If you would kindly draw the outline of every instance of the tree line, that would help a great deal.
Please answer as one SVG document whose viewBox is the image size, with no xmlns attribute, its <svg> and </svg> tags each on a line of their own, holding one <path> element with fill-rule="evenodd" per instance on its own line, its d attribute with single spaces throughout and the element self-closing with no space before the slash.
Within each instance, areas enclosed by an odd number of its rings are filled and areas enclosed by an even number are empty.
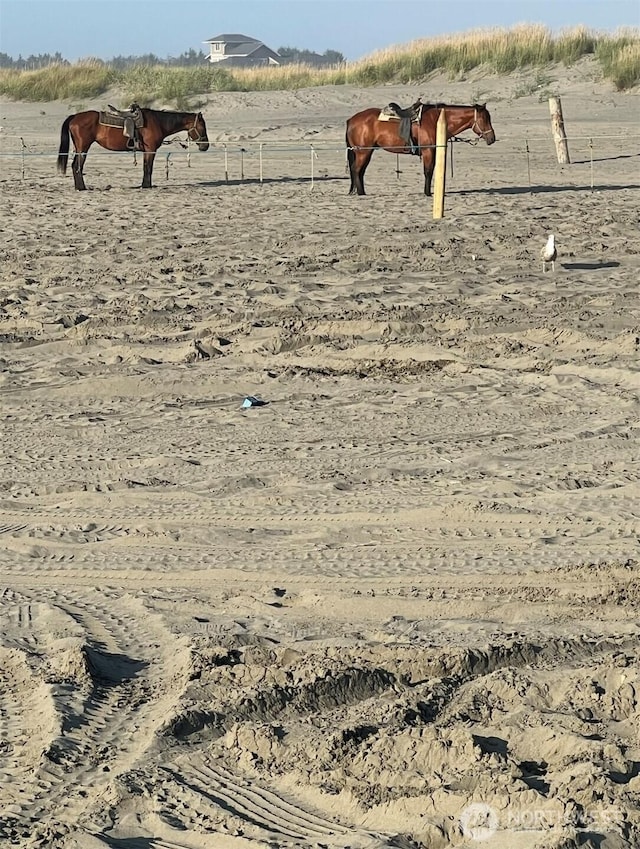
<svg viewBox="0 0 640 849">
<path fill-rule="evenodd" d="M 177 67 L 204 65 L 209 55 L 201 50 L 190 49 L 175 57 L 161 58 L 152 53 L 135 56 L 115 56 L 108 60 L 103 60 L 92 57 L 87 57 L 90 61 L 120 70 L 139 65 Z M 345 62 L 345 56 L 337 50 L 327 50 L 322 54 L 306 49 L 285 46 L 278 48 L 277 52 L 287 64 L 298 63 L 316 66 L 341 64 Z M 36 70 L 55 65 L 72 65 L 60 52 L 31 55 L 25 58 L 20 55 L 16 58 L 0 51 L 0 68 L 19 70 Z"/>
</svg>

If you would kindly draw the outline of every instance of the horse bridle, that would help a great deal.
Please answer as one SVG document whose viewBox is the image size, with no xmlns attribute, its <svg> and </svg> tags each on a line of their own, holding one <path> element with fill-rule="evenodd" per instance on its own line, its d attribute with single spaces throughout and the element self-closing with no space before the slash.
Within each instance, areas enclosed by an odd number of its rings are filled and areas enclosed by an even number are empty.
<svg viewBox="0 0 640 849">
<path fill-rule="evenodd" d="M 188 137 L 195 143 L 197 144 L 203 141 L 207 141 L 206 136 L 201 135 L 199 131 L 197 126 L 199 117 L 201 117 L 201 113 L 198 113 L 195 118 L 193 127 L 188 130 L 187 133 Z M 193 137 L 192 133 L 197 133 L 197 137 Z"/>
<path fill-rule="evenodd" d="M 481 130 L 478 124 L 478 111 L 476 107 L 474 107 L 474 121 L 471 128 L 474 133 L 475 131 L 478 135 L 483 137 L 491 134 L 492 130 L 485 131 Z"/>
</svg>

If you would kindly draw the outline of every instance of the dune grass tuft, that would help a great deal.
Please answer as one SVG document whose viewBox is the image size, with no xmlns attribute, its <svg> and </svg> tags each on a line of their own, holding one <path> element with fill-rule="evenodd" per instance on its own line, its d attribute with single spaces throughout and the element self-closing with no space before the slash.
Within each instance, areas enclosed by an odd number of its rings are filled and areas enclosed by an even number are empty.
<svg viewBox="0 0 640 849">
<path fill-rule="evenodd" d="M 26 71 L 0 70 L 0 93 L 13 99 L 28 102 L 43 102 L 56 100 L 79 99 L 98 97 L 117 83 L 118 74 L 106 64 L 92 60 L 83 60 L 73 65 L 56 64 L 43 69 Z"/>
</svg>

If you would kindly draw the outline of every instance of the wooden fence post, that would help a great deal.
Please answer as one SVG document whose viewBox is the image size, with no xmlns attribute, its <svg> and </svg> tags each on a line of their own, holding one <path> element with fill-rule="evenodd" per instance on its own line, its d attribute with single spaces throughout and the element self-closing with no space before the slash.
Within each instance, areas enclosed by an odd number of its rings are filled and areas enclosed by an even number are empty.
<svg viewBox="0 0 640 849">
<path fill-rule="evenodd" d="M 437 123 L 436 130 L 435 159 L 433 198 L 433 219 L 442 219 L 444 212 L 444 205 L 446 174 L 447 146 L 447 123 L 445 110 L 441 109 Z"/>
<path fill-rule="evenodd" d="M 561 103 L 560 97 L 552 97 L 548 99 L 551 117 L 552 132 L 556 148 L 558 164 L 569 164 L 570 162 L 566 135 L 565 134 Z"/>
</svg>

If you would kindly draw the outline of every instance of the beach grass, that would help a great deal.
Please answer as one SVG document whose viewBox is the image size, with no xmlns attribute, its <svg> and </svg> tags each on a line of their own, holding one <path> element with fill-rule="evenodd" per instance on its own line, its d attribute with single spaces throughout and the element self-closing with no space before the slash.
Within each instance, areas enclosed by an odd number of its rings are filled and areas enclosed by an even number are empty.
<svg viewBox="0 0 640 849">
<path fill-rule="evenodd" d="M 40 70 L 19 71 L 0 69 L 0 94 L 15 100 L 27 101 L 78 100 L 98 97 L 110 89 L 118 91 L 123 104 L 133 102 L 148 105 L 158 101 L 181 108 L 194 107 L 194 98 L 221 91 L 297 90 L 303 88 L 328 85 L 370 86 L 391 83 L 419 83 L 436 71 L 457 79 L 476 69 L 501 75 L 531 69 L 542 75 L 555 64 L 571 65 L 586 57 L 592 57 L 599 63 L 603 78 L 611 81 L 617 90 L 628 90 L 640 84 L 640 29 L 626 29 L 611 33 L 597 33 L 584 27 L 577 27 L 555 35 L 543 25 L 524 24 L 508 29 L 496 28 L 415 40 L 408 44 L 391 46 L 354 62 L 322 68 L 294 64 L 271 67 L 226 69 L 213 65 L 180 67 L 137 65 L 118 70 L 99 59 L 85 59 L 72 65 L 56 64 Z"/>
</svg>

